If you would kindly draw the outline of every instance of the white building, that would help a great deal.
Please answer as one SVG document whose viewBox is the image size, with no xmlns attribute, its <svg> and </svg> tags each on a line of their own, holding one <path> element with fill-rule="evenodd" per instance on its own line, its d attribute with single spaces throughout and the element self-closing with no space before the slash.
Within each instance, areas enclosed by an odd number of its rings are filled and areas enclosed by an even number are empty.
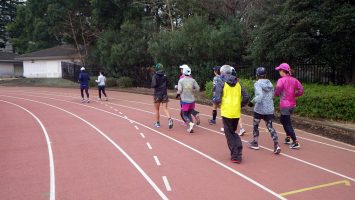
<svg viewBox="0 0 355 200">
<path fill-rule="evenodd" d="M 0 52 L 0 78 L 3 77 L 7 77 L 5 78 L 12 77 L 18 77 L 23 76 L 23 66 L 22 61 L 16 60 L 15 59 L 16 56 L 18 56 L 17 54 L 5 52 Z"/>
<path fill-rule="evenodd" d="M 23 61 L 23 76 L 29 78 L 62 78 L 62 68 L 61 63 L 64 62 L 76 63 L 80 63 L 80 57 L 78 51 L 73 46 L 69 45 L 63 45 L 59 46 L 34 52 L 22 55 L 17 57 L 16 60 L 20 60 Z"/>
</svg>

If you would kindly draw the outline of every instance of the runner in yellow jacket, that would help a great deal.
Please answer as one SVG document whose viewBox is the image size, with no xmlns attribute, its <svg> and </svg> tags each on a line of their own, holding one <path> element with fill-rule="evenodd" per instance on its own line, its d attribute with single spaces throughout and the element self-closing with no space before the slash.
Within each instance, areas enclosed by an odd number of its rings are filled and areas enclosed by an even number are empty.
<svg viewBox="0 0 355 200">
<path fill-rule="evenodd" d="M 248 102 L 249 96 L 246 92 L 242 86 L 238 81 L 235 70 L 231 66 L 227 65 L 223 65 L 220 70 L 222 82 L 216 85 L 215 95 L 213 99 L 213 103 L 220 104 L 221 110 L 221 114 L 224 127 L 224 131 L 231 154 L 231 162 L 236 163 L 240 163 L 242 160 L 242 148 L 243 150 L 242 142 L 238 134 L 235 133 L 241 113 L 241 107 L 245 106 Z"/>
</svg>

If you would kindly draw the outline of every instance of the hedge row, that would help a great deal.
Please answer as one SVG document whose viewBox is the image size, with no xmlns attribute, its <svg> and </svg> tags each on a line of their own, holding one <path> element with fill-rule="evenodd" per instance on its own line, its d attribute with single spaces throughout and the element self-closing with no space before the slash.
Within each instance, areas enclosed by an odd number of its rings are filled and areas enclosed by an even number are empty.
<svg viewBox="0 0 355 200">
<path fill-rule="evenodd" d="M 303 84 L 305 91 L 304 95 L 297 99 L 297 106 L 294 112 L 300 116 L 321 119 L 349 121 L 355 122 L 355 86 L 340 86 L 309 84 Z M 253 81 L 248 79 L 241 79 L 241 83 L 251 97 L 255 96 L 254 95 L 254 90 Z M 206 83 L 206 89 L 205 93 L 208 98 L 212 98 L 212 81 Z M 279 98 L 275 98 L 274 103 L 277 111 L 279 107 Z"/>
</svg>

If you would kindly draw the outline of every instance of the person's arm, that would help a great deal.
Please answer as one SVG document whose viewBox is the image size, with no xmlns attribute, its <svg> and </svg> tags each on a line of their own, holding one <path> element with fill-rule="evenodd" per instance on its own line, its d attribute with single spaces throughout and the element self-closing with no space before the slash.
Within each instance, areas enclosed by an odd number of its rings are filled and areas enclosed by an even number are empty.
<svg viewBox="0 0 355 200">
<path fill-rule="evenodd" d="M 281 79 L 280 78 L 277 82 L 274 94 L 274 96 L 280 96 L 283 89 L 283 83 Z"/>
<path fill-rule="evenodd" d="M 248 104 L 249 99 L 249 95 L 246 91 L 242 85 L 241 84 L 242 99 L 241 106 L 243 107 Z"/>
<path fill-rule="evenodd" d="M 101 82 L 100 81 L 100 76 L 98 76 L 97 80 L 94 81 L 97 83 Z"/>
<path fill-rule="evenodd" d="M 178 83 L 178 89 L 177 94 L 181 94 L 183 90 L 182 84 L 182 80 L 184 79 L 180 79 Z"/>
<path fill-rule="evenodd" d="M 152 88 L 155 88 L 157 86 L 156 77 L 157 76 L 153 75 L 151 85 Z"/>
<path fill-rule="evenodd" d="M 256 83 L 254 84 L 255 96 L 251 101 L 253 104 L 261 102 L 261 101 L 263 97 L 262 88 Z"/>
<path fill-rule="evenodd" d="M 217 83 L 215 89 L 215 93 L 214 97 L 212 101 L 213 101 L 213 103 L 217 104 L 217 105 L 221 103 L 221 100 L 223 92 L 224 82 L 222 81 L 218 82 Z"/>
<path fill-rule="evenodd" d="M 296 87 L 295 97 L 299 97 L 303 95 L 304 93 L 304 89 L 301 83 L 297 80 Z"/>
</svg>

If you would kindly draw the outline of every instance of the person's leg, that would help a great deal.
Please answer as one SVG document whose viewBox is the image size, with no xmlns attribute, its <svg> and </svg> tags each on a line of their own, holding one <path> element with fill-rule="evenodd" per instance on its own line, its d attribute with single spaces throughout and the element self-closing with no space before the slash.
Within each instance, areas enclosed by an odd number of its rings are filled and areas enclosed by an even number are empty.
<svg viewBox="0 0 355 200">
<path fill-rule="evenodd" d="M 281 116 L 283 119 L 283 124 L 286 134 L 292 139 L 293 143 L 291 143 L 290 148 L 299 148 L 300 146 L 297 140 L 297 138 L 294 130 L 292 124 L 291 119 L 291 115 L 281 115 Z"/>
<path fill-rule="evenodd" d="M 102 87 L 100 86 L 98 86 L 99 101 L 100 99 L 101 101 L 101 93 Z"/>
<path fill-rule="evenodd" d="M 219 107 L 215 104 L 213 104 L 212 117 L 212 118 L 213 119 L 209 120 L 209 124 L 216 124 L 217 111 L 217 107 Z"/>
<path fill-rule="evenodd" d="M 81 95 L 81 96 L 84 101 L 84 95 L 83 90 L 85 89 L 81 88 L 80 87 Z"/>
<path fill-rule="evenodd" d="M 105 90 L 105 86 L 102 86 L 102 93 L 103 93 L 106 98 L 107 96 Z"/>
<path fill-rule="evenodd" d="M 253 124 L 253 140 L 249 143 L 249 147 L 253 149 L 259 149 L 258 142 L 259 132 L 259 128 L 258 128 L 262 117 L 261 115 L 255 112 L 254 111 Z"/>
<path fill-rule="evenodd" d="M 242 159 L 242 143 L 240 137 L 235 132 L 236 127 L 238 124 L 238 119 L 233 119 L 222 117 L 223 124 L 224 126 L 224 130 L 227 141 L 227 143 L 231 153 L 231 161 L 233 162 L 240 163 Z"/>
<path fill-rule="evenodd" d="M 171 118 L 168 108 L 168 99 L 167 94 L 166 96 L 163 103 L 162 104 L 163 109 L 165 113 L 168 118 L 168 126 L 170 130 L 173 126 L 173 120 Z"/>
<path fill-rule="evenodd" d="M 273 140 L 274 144 L 274 153 L 276 154 L 280 154 L 281 150 L 281 148 L 278 143 L 278 137 L 276 132 L 272 125 L 272 120 L 274 116 L 272 115 L 266 115 L 264 119 L 266 126 Z"/>
<path fill-rule="evenodd" d="M 155 113 L 155 117 L 156 121 L 154 125 L 157 127 L 160 127 L 160 109 L 159 111 L 160 107 L 160 102 L 156 101 L 155 103 L 154 101 L 154 107 L 156 112 Z"/>
<path fill-rule="evenodd" d="M 193 109 L 192 113 L 191 113 L 194 117 L 196 121 L 196 124 L 199 125 L 200 123 L 200 121 L 199 112 L 194 109 Z"/>
<path fill-rule="evenodd" d="M 240 116 L 239 120 L 238 124 L 239 122 L 239 127 L 240 127 L 239 131 L 238 135 L 239 133 L 239 136 L 243 136 L 245 133 L 246 132 L 244 128 L 243 129 L 242 117 Z"/>
<path fill-rule="evenodd" d="M 89 95 L 88 88 L 85 88 L 85 92 L 87 97 L 87 99 L 89 99 Z"/>
</svg>

